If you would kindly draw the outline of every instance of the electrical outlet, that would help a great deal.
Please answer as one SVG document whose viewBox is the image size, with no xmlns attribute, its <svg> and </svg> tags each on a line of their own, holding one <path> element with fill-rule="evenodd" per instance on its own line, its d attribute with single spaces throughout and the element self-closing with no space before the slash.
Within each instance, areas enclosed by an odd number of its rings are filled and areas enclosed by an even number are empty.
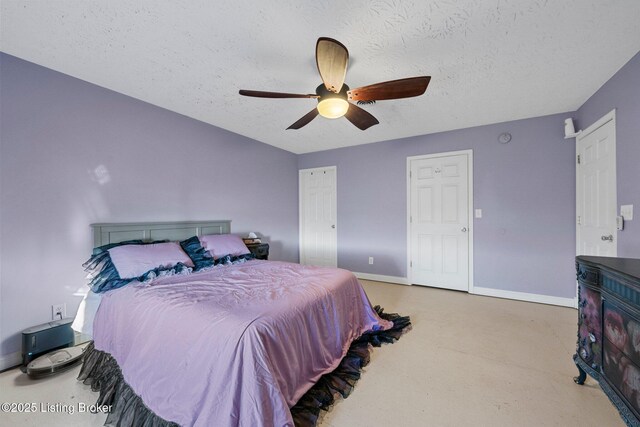
<svg viewBox="0 0 640 427">
<path fill-rule="evenodd" d="M 374 259 L 373 257 L 369 257 L 368 263 L 370 264 L 374 264 Z"/>
<path fill-rule="evenodd" d="M 66 317 L 66 304 L 62 303 L 58 304 L 56 304 L 52 305 L 52 320 L 60 320 Z"/>
</svg>

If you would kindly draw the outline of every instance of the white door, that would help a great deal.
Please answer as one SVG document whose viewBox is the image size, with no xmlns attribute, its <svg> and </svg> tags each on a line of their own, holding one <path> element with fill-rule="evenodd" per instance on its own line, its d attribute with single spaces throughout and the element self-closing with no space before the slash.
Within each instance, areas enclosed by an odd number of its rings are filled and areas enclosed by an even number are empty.
<svg viewBox="0 0 640 427">
<path fill-rule="evenodd" d="M 577 137 L 576 145 L 577 149 L 577 233 L 577 255 L 612 256 L 617 256 L 617 241 L 616 220 L 617 206 L 616 183 L 615 114 L 612 112 L 594 124 Z"/>
<path fill-rule="evenodd" d="M 409 207 L 410 211 L 409 226 L 410 252 L 409 275 L 411 283 L 464 291 L 469 291 L 470 230 L 469 171 L 470 154 L 464 154 L 410 159 Z"/>
<path fill-rule="evenodd" d="M 337 205 L 336 166 L 321 168 L 299 170 L 300 230 L 300 260 L 301 264 L 337 267 L 337 248 L 336 239 L 337 231 L 336 227 Z"/>
</svg>

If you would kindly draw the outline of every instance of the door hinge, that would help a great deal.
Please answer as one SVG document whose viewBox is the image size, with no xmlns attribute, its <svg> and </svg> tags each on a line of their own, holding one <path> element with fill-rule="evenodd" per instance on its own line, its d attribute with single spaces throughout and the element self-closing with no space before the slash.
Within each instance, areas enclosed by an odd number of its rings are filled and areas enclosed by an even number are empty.
<svg viewBox="0 0 640 427">
<path fill-rule="evenodd" d="M 577 164 L 581 164 L 581 156 L 579 155 L 577 155 Z"/>
<path fill-rule="evenodd" d="M 410 171 L 409 174 L 409 178 L 412 178 L 412 171 Z"/>
<path fill-rule="evenodd" d="M 581 216 L 578 216 L 577 219 L 577 225 L 581 225 Z"/>
<path fill-rule="evenodd" d="M 410 216 L 410 223 L 412 223 L 412 216 Z"/>
<path fill-rule="evenodd" d="M 410 267 L 412 267 L 412 261 L 410 261 Z"/>
</svg>

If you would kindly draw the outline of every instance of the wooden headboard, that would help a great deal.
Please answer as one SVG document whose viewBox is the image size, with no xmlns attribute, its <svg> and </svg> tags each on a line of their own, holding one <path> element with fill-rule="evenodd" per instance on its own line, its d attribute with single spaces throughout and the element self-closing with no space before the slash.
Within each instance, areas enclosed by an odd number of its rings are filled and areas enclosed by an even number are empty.
<svg viewBox="0 0 640 427">
<path fill-rule="evenodd" d="M 195 235 L 196 236 L 212 234 L 226 234 L 230 233 L 230 220 L 221 220 L 217 221 L 206 221 L 160 222 L 122 223 L 105 223 L 91 224 L 94 235 L 93 247 L 97 247 L 112 243 L 116 243 L 127 240 L 141 239 L 145 241 L 158 240 L 168 240 L 175 241 L 184 240 Z"/>
</svg>

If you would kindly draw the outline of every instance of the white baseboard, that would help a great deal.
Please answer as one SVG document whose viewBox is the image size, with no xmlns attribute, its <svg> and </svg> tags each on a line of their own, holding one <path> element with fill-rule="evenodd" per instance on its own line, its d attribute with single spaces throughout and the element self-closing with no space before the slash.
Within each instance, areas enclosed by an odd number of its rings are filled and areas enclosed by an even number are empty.
<svg viewBox="0 0 640 427">
<path fill-rule="evenodd" d="M 538 294 L 510 291 L 490 288 L 478 287 L 476 285 L 471 293 L 478 295 L 509 299 L 530 302 L 561 306 L 575 308 L 577 307 L 575 298 L 558 297 Z"/>
<path fill-rule="evenodd" d="M 406 277 L 392 276 L 372 274 L 356 272 L 352 272 L 357 278 L 367 280 L 383 282 L 392 283 L 396 284 L 409 285 L 408 281 Z"/>
<path fill-rule="evenodd" d="M 475 286 L 469 293 L 471 294 L 494 297 L 521 301 L 568 307 L 577 308 L 577 299 L 536 294 L 496 289 L 492 288 L 479 287 Z M 356 277 L 360 279 L 383 282 L 406 285 L 410 285 L 406 277 L 380 275 L 367 273 L 353 272 Z"/>
<path fill-rule="evenodd" d="M 0 372 L 10 368 L 20 365 L 22 362 L 22 357 L 21 352 L 14 352 L 0 357 Z"/>
</svg>

